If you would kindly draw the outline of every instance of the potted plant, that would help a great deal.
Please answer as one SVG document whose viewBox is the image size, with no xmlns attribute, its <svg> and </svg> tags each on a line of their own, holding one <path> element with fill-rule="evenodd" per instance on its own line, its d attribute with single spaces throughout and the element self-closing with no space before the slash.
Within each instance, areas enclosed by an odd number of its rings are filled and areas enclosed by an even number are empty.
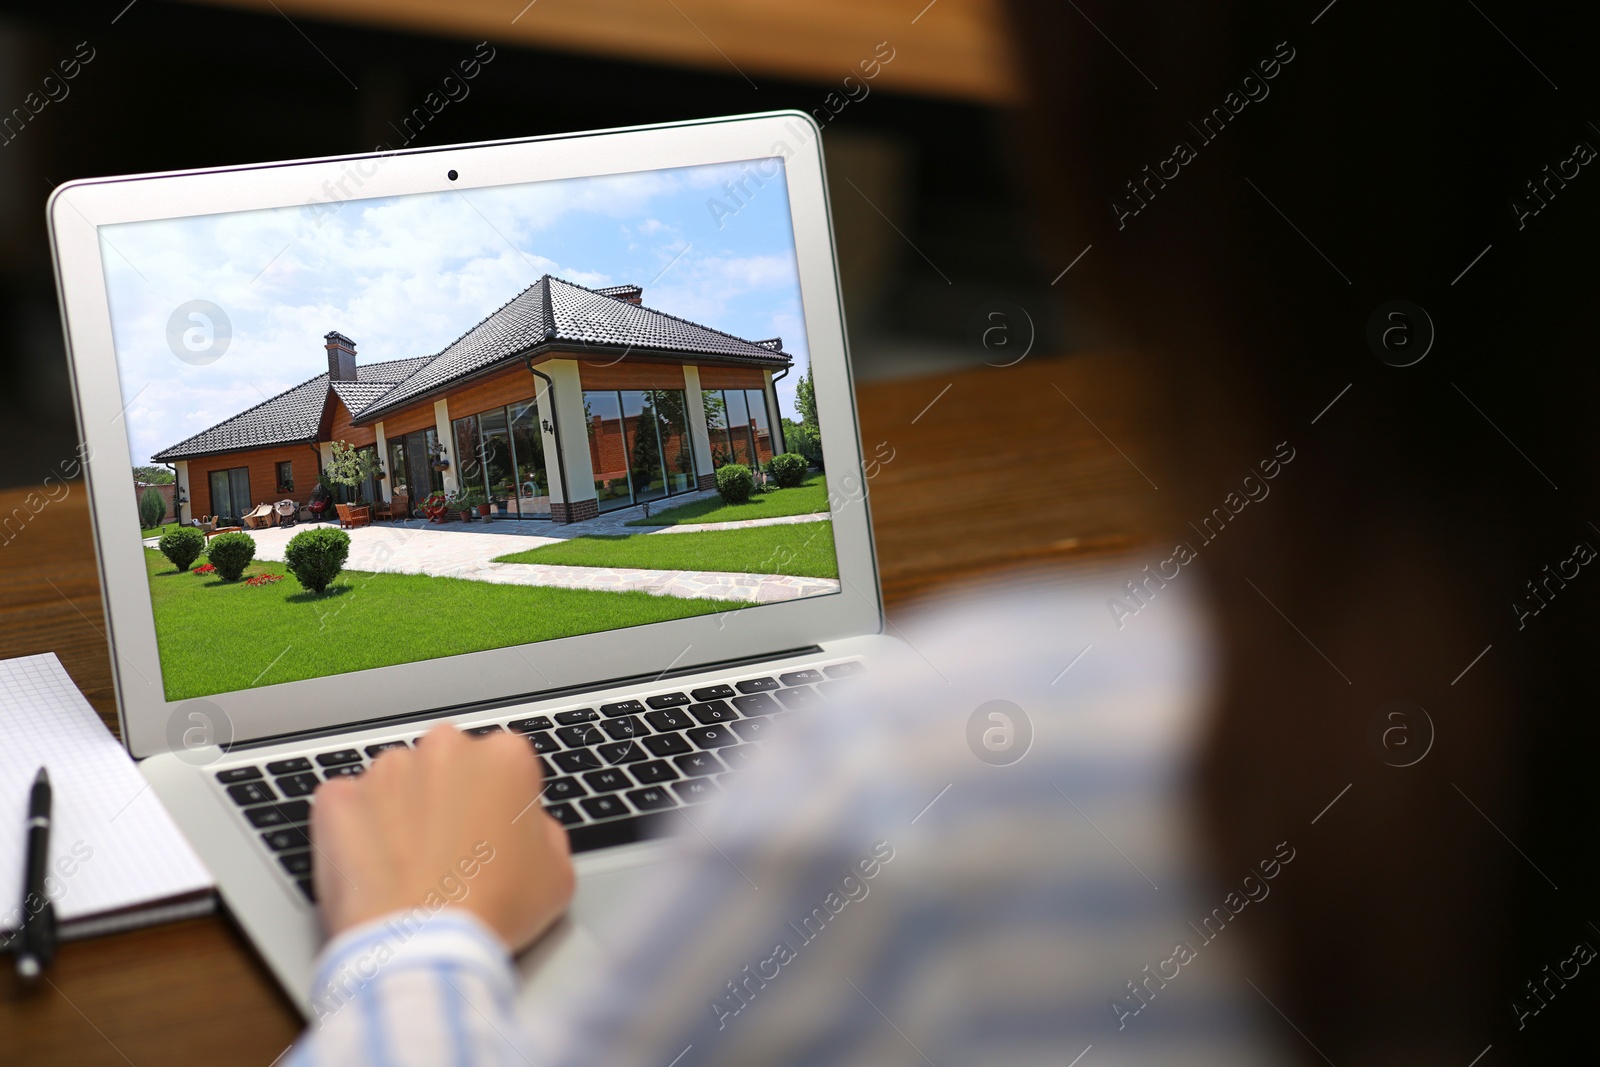
<svg viewBox="0 0 1600 1067">
<path fill-rule="evenodd" d="M 450 510 L 449 505 L 449 498 L 441 492 L 434 492 L 421 502 L 420 509 L 430 522 L 440 524 L 447 522 Z"/>
<path fill-rule="evenodd" d="M 431 455 L 431 465 L 434 470 L 442 472 L 449 468 L 450 464 L 448 456 L 442 444 L 435 446 L 435 450 Z"/>
</svg>

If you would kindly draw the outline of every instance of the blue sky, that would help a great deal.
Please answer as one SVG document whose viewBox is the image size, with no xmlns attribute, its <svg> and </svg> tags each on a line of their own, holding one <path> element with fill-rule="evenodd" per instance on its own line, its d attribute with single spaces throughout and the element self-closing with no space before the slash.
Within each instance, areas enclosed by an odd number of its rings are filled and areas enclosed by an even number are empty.
<svg viewBox="0 0 1600 1067">
<path fill-rule="evenodd" d="M 748 167 L 742 163 L 347 202 L 335 213 L 320 215 L 299 207 L 106 226 L 101 231 L 114 341 L 134 463 L 327 369 L 323 335 L 335 329 L 356 340 L 359 364 L 434 354 L 546 272 L 590 287 L 630 283 L 644 286 L 644 304 L 751 340 L 781 336 L 797 367 L 778 387 L 783 412 L 794 418 L 794 383 L 809 366 L 786 190 L 781 171 L 719 225 L 707 200 L 733 204 L 721 187 Z M 204 365 L 180 359 L 167 344 L 168 322 L 176 308 L 197 299 L 222 307 L 231 325 L 232 339 L 222 357 Z"/>
</svg>

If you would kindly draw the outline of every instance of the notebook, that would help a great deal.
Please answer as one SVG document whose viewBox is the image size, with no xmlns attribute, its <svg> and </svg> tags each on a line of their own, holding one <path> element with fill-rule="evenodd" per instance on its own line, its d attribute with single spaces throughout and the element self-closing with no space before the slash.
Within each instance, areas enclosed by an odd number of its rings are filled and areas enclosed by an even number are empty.
<svg viewBox="0 0 1600 1067">
<path fill-rule="evenodd" d="M 53 653 L 0 661 L 0 944 L 9 939 L 22 919 L 24 824 L 29 791 L 39 766 L 47 767 L 53 789 L 53 814 L 47 894 L 54 902 L 60 939 L 80 938 L 208 913 L 214 908 L 213 881 L 121 744 L 113 737 Z"/>
</svg>

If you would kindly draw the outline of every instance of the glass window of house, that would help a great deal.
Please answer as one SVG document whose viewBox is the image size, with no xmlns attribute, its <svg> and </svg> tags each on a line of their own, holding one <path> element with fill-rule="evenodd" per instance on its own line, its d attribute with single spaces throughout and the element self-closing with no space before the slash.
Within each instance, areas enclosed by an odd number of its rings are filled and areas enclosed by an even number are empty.
<svg viewBox="0 0 1600 1067">
<path fill-rule="evenodd" d="M 627 439 L 629 468 L 636 502 L 661 498 L 668 493 L 657 427 L 657 411 L 653 392 L 637 391 L 624 391 L 620 394 Z"/>
<path fill-rule="evenodd" d="M 668 492 L 676 494 L 693 489 L 697 485 L 692 445 L 687 423 L 686 392 L 675 390 L 661 390 L 654 393 L 658 427 Z"/>
<path fill-rule="evenodd" d="M 754 445 L 757 462 L 763 464 L 772 458 L 772 438 L 766 402 L 766 393 L 762 390 L 746 390 L 746 398 L 754 440 Z"/>
<path fill-rule="evenodd" d="M 592 469 L 599 510 L 604 511 L 627 505 L 632 501 L 628 478 L 628 462 L 619 395 L 614 391 L 585 391 L 584 400 Z"/>
<path fill-rule="evenodd" d="M 728 435 L 727 407 L 722 392 L 718 390 L 707 390 L 702 393 L 702 399 L 708 431 L 713 469 L 731 461 L 731 454 Z"/>
<path fill-rule="evenodd" d="M 731 448 L 732 462 L 751 466 L 752 456 L 748 409 L 744 392 L 740 390 L 725 390 L 724 394 L 726 402 L 727 419 Z"/>
</svg>

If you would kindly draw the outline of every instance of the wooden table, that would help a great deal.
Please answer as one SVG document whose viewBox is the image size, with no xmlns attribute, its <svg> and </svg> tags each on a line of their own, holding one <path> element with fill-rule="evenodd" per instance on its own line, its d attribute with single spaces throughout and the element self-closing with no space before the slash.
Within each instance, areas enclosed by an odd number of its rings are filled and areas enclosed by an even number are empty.
<svg viewBox="0 0 1600 1067">
<path fill-rule="evenodd" d="M 881 572 L 891 617 L 920 596 L 995 569 L 1105 560 L 1151 537 L 1156 519 L 1154 492 L 1128 459 L 1150 471 L 1154 418 L 1118 357 L 1098 354 L 1062 360 L 1030 359 L 1016 366 L 867 385 L 858 390 L 869 499 L 873 511 Z M 28 993 L 16 985 L 8 958 L 0 969 L 0 1048 L 7 1063 L 92 1065 L 218 1063 L 269 1066 L 296 1037 L 301 1021 L 244 939 L 225 915 L 64 945 L 47 985 Z M 82 486 L 72 483 L 69 494 L 54 503 L 26 488 L 0 492 L 0 654 L 11 656 L 53 651 L 113 730 L 115 713 L 97 577 Z M 832 471 L 829 488 L 844 490 L 848 473 Z"/>
</svg>

